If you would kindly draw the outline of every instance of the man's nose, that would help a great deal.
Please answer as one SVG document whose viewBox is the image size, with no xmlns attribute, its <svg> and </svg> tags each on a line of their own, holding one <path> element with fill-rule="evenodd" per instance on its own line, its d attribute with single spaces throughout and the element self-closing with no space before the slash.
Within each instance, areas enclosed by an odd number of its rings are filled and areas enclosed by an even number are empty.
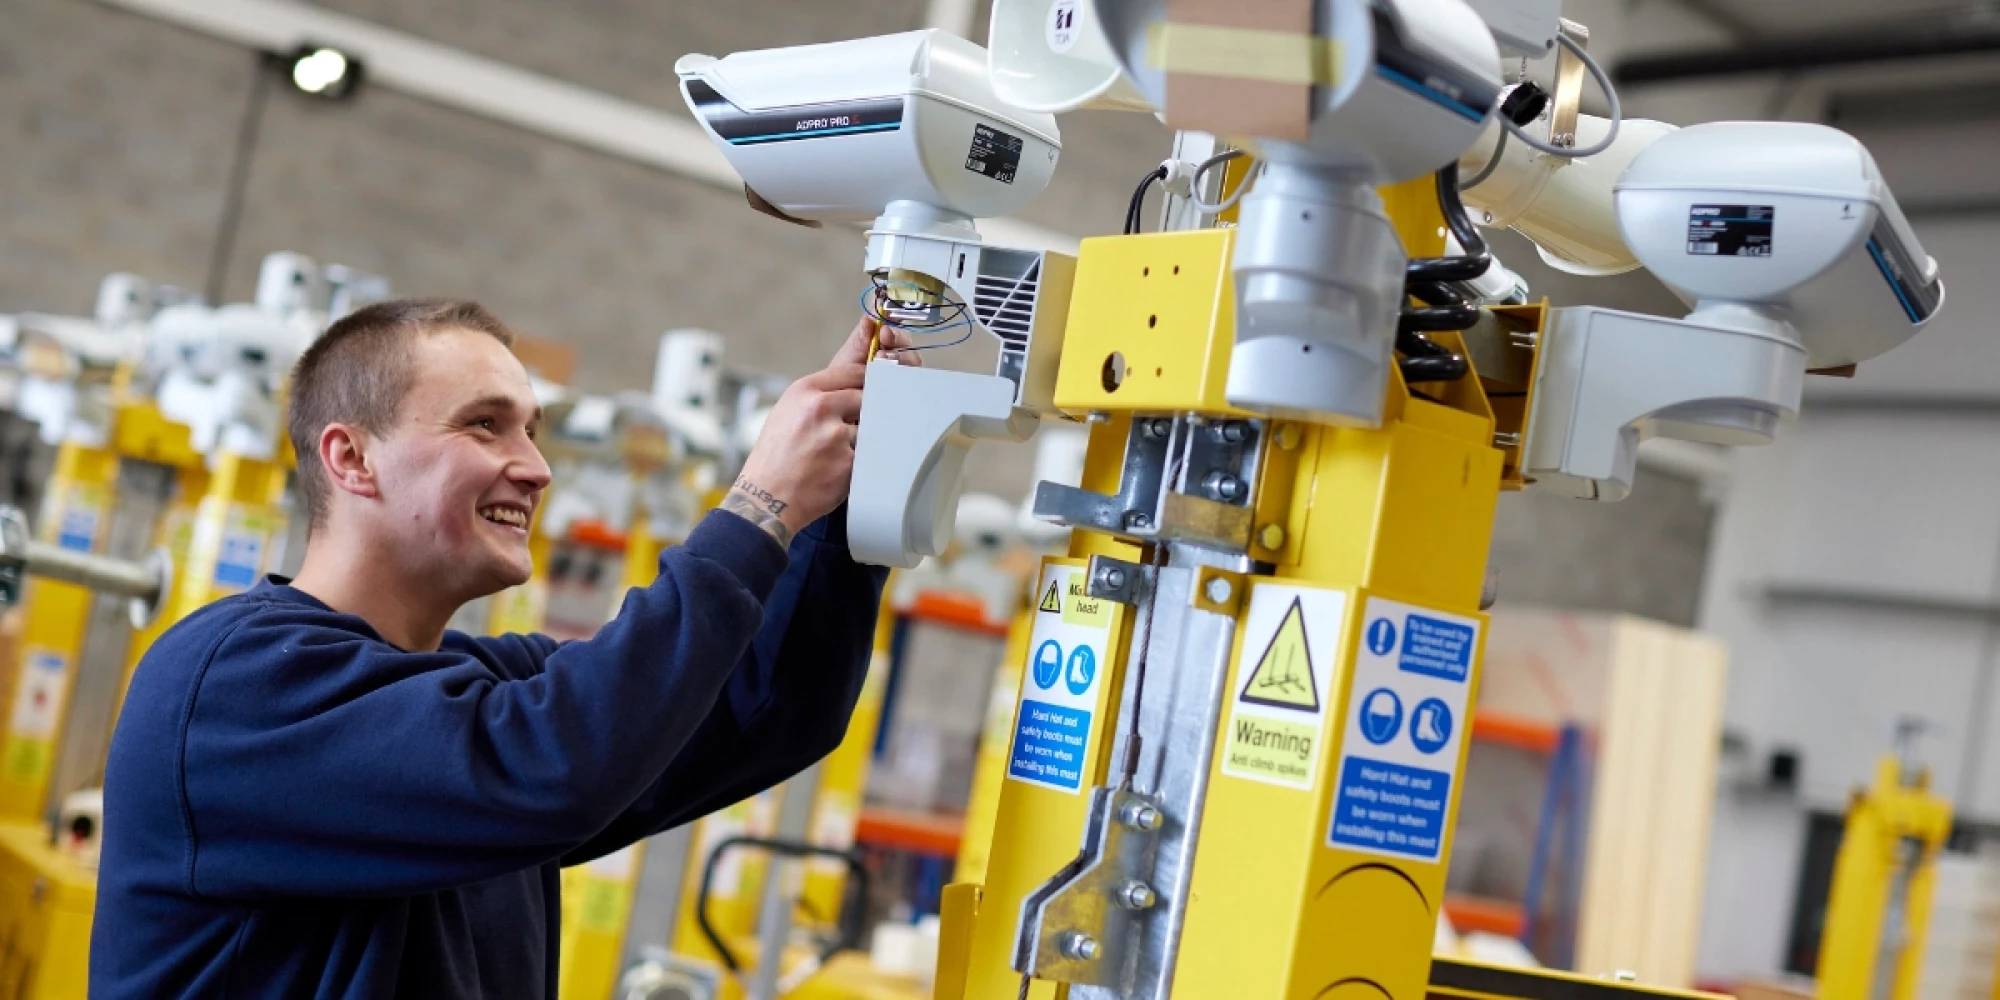
<svg viewBox="0 0 2000 1000">
<path fill-rule="evenodd" d="M 551 469 L 534 441 L 530 438 L 522 437 L 522 443 L 509 469 L 510 478 L 525 490 L 533 492 L 544 490 L 552 480 Z"/>
</svg>

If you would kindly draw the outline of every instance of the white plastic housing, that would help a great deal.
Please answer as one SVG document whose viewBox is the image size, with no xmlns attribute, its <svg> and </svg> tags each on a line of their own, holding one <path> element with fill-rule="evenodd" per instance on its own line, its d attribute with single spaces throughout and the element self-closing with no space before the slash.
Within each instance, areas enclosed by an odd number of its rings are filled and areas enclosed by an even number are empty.
<svg viewBox="0 0 2000 1000">
<path fill-rule="evenodd" d="M 1026 441 L 1038 426 L 1034 412 L 1014 406 L 1014 384 L 998 376 L 910 367 L 885 360 L 870 363 L 858 434 L 847 525 L 851 554 L 857 562 L 913 569 L 924 557 L 940 555 L 953 538 L 953 520 L 963 488 L 966 459 L 975 439 Z"/>
<path fill-rule="evenodd" d="M 658 416 L 696 451 L 711 455 L 720 454 L 727 441 L 721 414 L 726 413 L 722 392 L 723 335 L 700 329 L 676 329 L 662 335 L 658 351 L 651 395 L 652 405 Z"/>
<path fill-rule="evenodd" d="M 1634 159 L 1662 137 L 1677 130 L 1675 126 L 1651 120 L 1626 119 L 1612 148 L 1596 156 L 1568 161 L 1540 153 L 1522 142 L 1508 140 L 1499 163 L 1487 179 L 1464 192 L 1463 199 L 1475 222 L 1488 227 L 1511 227 L 1535 243 L 1544 261 L 1560 271 L 1585 276 L 1607 276 L 1628 272 L 1641 266 L 1620 232 L 1613 187 Z M 1497 121 L 1488 127 L 1487 134 L 1459 159 L 1460 176 L 1470 178 L 1486 167 L 1503 130 Z M 1587 148 L 1600 142 L 1609 129 L 1608 119 L 1580 114 L 1577 127 L 1578 146 Z"/>
<path fill-rule="evenodd" d="M 300 254 L 285 252 L 274 252 L 266 256 L 261 263 L 255 298 L 256 305 L 270 313 L 281 315 L 314 309 L 323 297 L 320 269 L 314 261 Z"/>
<path fill-rule="evenodd" d="M 1911 338 L 1940 309 L 1945 294 L 1935 261 L 1926 255 L 1864 146 L 1841 131 L 1814 124 L 1737 122 L 1699 125 L 1662 137 L 1633 162 L 1615 188 L 1621 232 L 1639 260 L 1672 289 L 1698 304 L 1690 320 L 1770 330 L 1793 327 L 1814 368 L 1843 366 L 1872 359 Z"/>
<path fill-rule="evenodd" d="M 938 30 L 923 30 L 835 43 L 742 52 L 720 58 L 688 54 L 675 63 L 683 95 L 699 121 L 752 191 L 786 214 L 804 220 L 861 222 L 872 220 L 895 202 L 932 206 L 963 219 L 1003 216 L 1021 209 L 1049 184 L 1061 147 L 1054 116 L 1015 109 L 999 99 L 988 79 L 986 51 L 976 44 Z"/>
<path fill-rule="evenodd" d="M 1276 415 L 1324 420 L 1342 426 L 1376 426 L 1380 421 L 1391 359 L 1392 336 L 1404 298 L 1406 254 L 1374 188 L 1325 171 L 1307 171 L 1291 165 L 1273 165 L 1243 201 L 1233 261 L 1236 290 L 1236 333 L 1224 395 L 1232 405 Z"/>
<path fill-rule="evenodd" d="M 1469 4 L 1485 19 L 1499 44 L 1507 55 L 1533 59 L 1545 56 L 1555 49 L 1560 28 L 1562 0 L 1468 0 Z"/>
<path fill-rule="evenodd" d="M 127 273 L 113 273 L 105 277 L 100 283 L 94 314 L 99 326 L 107 330 L 123 330 L 142 326 L 153 312 L 152 286 L 145 278 Z"/>
<path fill-rule="evenodd" d="M 1631 491 L 1639 443 L 1653 435 L 1727 445 L 1768 444 L 1781 421 L 1796 416 L 1805 376 L 1805 351 L 1789 336 L 1592 307 L 1554 309 L 1544 339 L 1537 388 L 1527 434 L 1524 471 L 1538 488 L 1581 498 L 1618 501 Z"/>
<path fill-rule="evenodd" d="M 1303 143 L 1258 143 L 1258 152 L 1273 162 L 1293 162 L 1351 173 L 1371 184 L 1395 183 L 1429 173 L 1453 161 L 1478 138 L 1495 106 L 1502 81 L 1498 47 L 1485 22 L 1462 0 L 1322 0 L 1316 21 L 1341 54 L 1334 84 L 1315 89 L 1317 105 L 1310 137 Z M 1166 108 L 1167 72 L 1151 63 L 1149 36 L 1166 20 L 1167 0 L 1094 0 L 1098 17 L 1128 79 L 1155 107 Z"/>
<path fill-rule="evenodd" d="M 1032 111 L 1060 113 L 1084 108 L 1152 112 L 1155 107 L 1124 77 L 1090 0 L 993 0 L 988 41 L 989 72 L 996 96 L 1013 106 Z"/>
<path fill-rule="evenodd" d="M 279 414 L 273 395 L 308 342 L 294 316 L 279 316 L 251 304 L 231 304 L 215 310 L 198 304 L 182 304 L 162 309 L 149 324 L 149 357 L 164 370 L 156 393 L 165 416 L 190 428 L 194 449 L 212 457 L 222 451 L 266 460 L 276 455 Z"/>
</svg>

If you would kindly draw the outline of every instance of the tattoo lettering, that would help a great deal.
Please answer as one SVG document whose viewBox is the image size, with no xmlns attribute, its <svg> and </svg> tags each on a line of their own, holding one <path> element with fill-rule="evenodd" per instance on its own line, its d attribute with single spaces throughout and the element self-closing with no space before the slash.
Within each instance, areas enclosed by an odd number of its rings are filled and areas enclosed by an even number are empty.
<svg viewBox="0 0 2000 1000">
<path fill-rule="evenodd" d="M 773 515 L 781 515 L 788 505 L 786 501 L 778 499 L 774 495 L 746 479 L 739 477 L 734 484 L 734 488 L 762 504 Z"/>
<path fill-rule="evenodd" d="M 763 503 L 739 488 L 731 490 L 723 499 L 719 507 L 741 517 L 768 534 L 782 546 L 788 548 L 793 532 Z"/>
</svg>

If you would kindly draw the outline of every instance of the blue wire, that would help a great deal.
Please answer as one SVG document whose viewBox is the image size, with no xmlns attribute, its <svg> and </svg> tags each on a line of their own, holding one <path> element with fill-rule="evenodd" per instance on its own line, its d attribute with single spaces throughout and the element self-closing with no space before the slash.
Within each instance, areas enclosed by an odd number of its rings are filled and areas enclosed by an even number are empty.
<svg viewBox="0 0 2000 1000">
<path fill-rule="evenodd" d="M 877 288 L 872 286 L 861 294 L 860 303 L 863 313 L 881 326 L 907 333 L 913 337 L 919 334 L 930 335 L 962 327 L 967 331 L 961 336 L 951 342 L 908 346 L 896 350 L 921 351 L 948 348 L 967 342 L 973 336 L 974 330 L 968 308 L 961 304 L 957 306 L 957 319 L 934 327 L 913 328 L 895 323 L 878 314 L 871 305 Z M 903 284 L 918 287 L 906 282 L 891 282 L 887 284 Z"/>
</svg>

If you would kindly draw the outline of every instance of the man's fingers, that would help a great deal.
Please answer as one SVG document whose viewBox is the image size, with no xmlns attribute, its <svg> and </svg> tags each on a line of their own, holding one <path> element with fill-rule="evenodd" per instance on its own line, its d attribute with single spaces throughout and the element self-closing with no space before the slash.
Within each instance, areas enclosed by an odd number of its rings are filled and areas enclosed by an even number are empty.
<svg viewBox="0 0 2000 1000">
<path fill-rule="evenodd" d="M 838 363 L 826 369 L 807 376 L 802 381 L 814 390 L 826 392 L 850 389 L 858 389 L 864 384 L 866 373 L 866 365 L 856 362 Z"/>
<path fill-rule="evenodd" d="M 880 331 L 880 357 L 887 357 L 907 366 L 922 367 L 921 351 L 909 350 L 914 344 L 914 337 L 907 331 L 891 327 L 882 327 Z"/>
<path fill-rule="evenodd" d="M 914 341 L 911 334 L 904 329 L 893 327 L 879 327 L 878 332 L 880 347 L 885 351 L 913 346 Z"/>
<path fill-rule="evenodd" d="M 862 402 L 862 390 L 857 387 L 829 391 L 823 394 L 820 399 L 821 413 L 835 417 L 847 424 L 857 424 L 860 417 Z"/>
<path fill-rule="evenodd" d="M 864 315 L 857 323 L 846 340 L 833 357 L 830 367 L 836 367 L 846 364 L 858 364 L 866 362 L 870 344 L 876 338 L 879 329 L 876 321 Z"/>
</svg>

